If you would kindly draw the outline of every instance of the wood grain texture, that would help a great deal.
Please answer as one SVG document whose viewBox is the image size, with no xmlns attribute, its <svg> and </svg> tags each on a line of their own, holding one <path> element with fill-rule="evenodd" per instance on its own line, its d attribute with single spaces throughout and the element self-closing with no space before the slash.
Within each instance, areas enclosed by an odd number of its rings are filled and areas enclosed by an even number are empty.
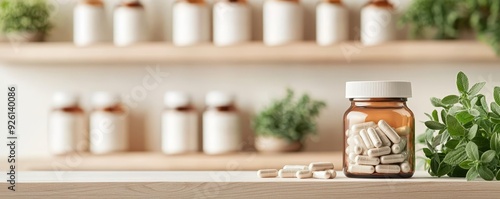
<svg viewBox="0 0 500 199">
<path fill-rule="evenodd" d="M 105 198 L 238 198 L 498 198 L 500 182 L 489 182 L 481 181 L 467 182 L 462 178 L 431 178 L 424 172 L 418 172 L 412 179 L 349 179 L 340 172 L 336 179 L 325 180 L 315 179 L 293 179 L 270 178 L 262 179 L 257 177 L 255 171 L 251 172 L 225 171 L 220 172 L 210 171 L 203 172 L 22 172 L 18 175 L 20 180 L 17 193 L 12 193 L 0 188 L 0 198 L 12 196 L 31 198 L 41 197 L 62 198 L 66 197 Z M 3 181 L 0 185 L 7 186 Z"/>
<path fill-rule="evenodd" d="M 332 161 L 337 167 L 337 169 L 341 169 L 342 157 L 342 152 L 310 152 L 270 154 L 253 152 L 245 152 L 220 155 L 208 155 L 200 153 L 177 155 L 166 155 L 161 153 L 151 152 L 129 152 L 104 155 L 81 154 L 77 154 L 58 156 L 43 158 L 30 158 L 20 160 L 17 168 L 21 171 L 67 171 L 71 170 L 78 171 L 91 171 L 96 170 L 105 171 L 116 170 L 127 171 L 188 171 L 215 170 L 224 171 L 229 169 L 248 170 L 255 170 L 265 168 L 280 168 L 286 164 L 308 164 L 315 161 Z M 0 168 L 6 168 L 5 161 L 0 161 Z"/>
<path fill-rule="evenodd" d="M 188 47 L 176 47 L 171 44 L 161 42 L 140 44 L 128 47 L 116 47 L 111 44 L 104 44 L 82 48 L 75 47 L 72 43 L 13 43 L 0 45 L 0 63 L 49 64 L 88 64 L 92 63 L 111 64 L 153 63 L 157 64 L 174 63 L 210 63 L 214 62 L 235 63 L 294 63 L 300 62 L 307 63 L 363 62 L 414 61 L 418 62 L 433 61 L 460 62 L 499 62 L 492 49 L 486 45 L 475 41 L 398 41 L 381 45 L 368 47 L 363 46 L 358 42 L 348 42 L 328 47 L 321 47 L 312 42 L 303 42 L 277 47 L 269 47 L 257 42 L 228 47 L 216 47 L 210 44 Z"/>
</svg>

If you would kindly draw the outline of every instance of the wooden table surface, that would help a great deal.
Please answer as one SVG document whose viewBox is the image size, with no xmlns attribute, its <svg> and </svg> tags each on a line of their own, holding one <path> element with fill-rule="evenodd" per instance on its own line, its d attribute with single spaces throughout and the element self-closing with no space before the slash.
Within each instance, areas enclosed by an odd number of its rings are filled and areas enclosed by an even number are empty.
<svg viewBox="0 0 500 199">
<path fill-rule="evenodd" d="M 190 171 L 160 172 L 148 171 L 144 172 L 136 171 L 106 171 L 96 172 L 68 171 L 56 172 L 35 171 L 31 172 L 20 172 L 18 176 L 19 181 L 16 187 L 16 192 L 7 191 L 7 182 L 0 183 L 0 198 L 15 196 L 27 198 L 47 197 L 54 198 L 80 197 L 91 198 L 95 197 L 114 198 L 229 198 L 403 198 L 500 198 L 500 181 L 488 182 L 480 180 L 469 182 L 462 178 L 435 178 L 422 171 L 416 173 L 414 177 L 409 179 L 358 179 L 346 178 L 340 171 L 337 178 L 326 180 L 317 179 L 273 178 L 258 178 L 255 171 Z"/>
</svg>

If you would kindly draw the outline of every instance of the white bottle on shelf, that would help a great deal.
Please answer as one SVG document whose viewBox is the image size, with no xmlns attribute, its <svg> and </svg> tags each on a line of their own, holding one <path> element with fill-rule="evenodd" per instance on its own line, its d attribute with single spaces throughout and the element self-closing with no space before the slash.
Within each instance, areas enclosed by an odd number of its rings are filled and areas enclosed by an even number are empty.
<svg viewBox="0 0 500 199">
<path fill-rule="evenodd" d="M 68 92 L 57 92 L 53 95 L 52 106 L 53 108 L 50 114 L 48 123 L 49 147 L 51 153 L 57 155 L 67 154 L 69 153 L 86 151 L 88 147 L 88 131 L 86 127 L 86 122 L 84 113 L 78 104 L 78 98 L 75 94 Z"/>
<path fill-rule="evenodd" d="M 173 7 L 172 26 L 172 36 L 173 44 L 179 46 L 187 46 L 194 45 L 202 43 L 206 43 L 210 41 L 210 19 L 209 8 L 207 4 L 202 0 L 180 0 L 175 3 Z"/>
<path fill-rule="evenodd" d="M 97 92 L 92 97 L 93 110 L 90 116 L 90 152 L 96 154 L 103 154 L 115 152 L 126 151 L 128 148 L 128 132 L 127 113 L 124 107 L 123 107 L 119 96 L 115 94 L 107 92 Z"/>
<path fill-rule="evenodd" d="M 80 2 L 74 9 L 74 32 L 73 38 L 75 46 L 86 46 L 98 43 L 107 41 L 107 33 L 106 14 L 102 0 L 85 0 Z"/>
<path fill-rule="evenodd" d="M 326 46 L 339 43 L 348 40 L 349 32 L 349 16 L 348 9 L 342 4 L 341 0 L 324 0 L 317 6 L 316 27 L 316 37 L 318 45 L 322 46 Z"/>
<path fill-rule="evenodd" d="M 114 28 L 113 32 L 114 38 L 114 44 L 117 46 L 126 46 L 131 45 L 137 43 L 148 41 L 149 37 L 147 21 L 145 10 L 141 3 L 136 0 L 125 0 L 122 4 L 117 7 L 114 12 Z"/>
<path fill-rule="evenodd" d="M 250 6 L 246 2 L 246 0 L 221 0 L 214 4 L 213 13 L 213 41 L 215 45 L 220 46 L 226 46 L 238 44 L 250 41 L 251 37 L 251 10 Z"/>
<path fill-rule="evenodd" d="M 391 3 L 386 0 L 371 0 L 367 5 L 362 8 L 361 13 L 361 42 L 365 45 L 369 46 L 376 45 L 393 40 L 395 39 L 396 23 L 396 19 L 394 15 L 394 9 Z"/>
<path fill-rule="evenodd" d="M 303 38 L 303 11 L 301 6 L 298 0 L 268 0 L 264 2 L 263 13 L 263 32 L 264 30 L 263 39 L 265 44 L 271 46 L 283 45 L 286 44 L 302 40 Z"/>
<path fill-rule="evenodd" d="M 166 154 L 179 154 L 199 151 L 198 150 L 198 118 L 196 110 L 191 104 L 191 99 L 186 93 L 180 92 L 166 92 L 164 98 L 164 103 L 166 107 L 162 115 L 162 151 Z"/>
<path fill-rule="evenodd" d="M 203 151 L 207 154 L 220 154 L 240 151 L 242 147 L 240 119 L 239 118 L 239 114 L 234 104 L 234 97 L 228 93 L 217 91 L 212 91 L 206 95 L 206 104 L 207 108 L 203 115 Z"/>
</svg>

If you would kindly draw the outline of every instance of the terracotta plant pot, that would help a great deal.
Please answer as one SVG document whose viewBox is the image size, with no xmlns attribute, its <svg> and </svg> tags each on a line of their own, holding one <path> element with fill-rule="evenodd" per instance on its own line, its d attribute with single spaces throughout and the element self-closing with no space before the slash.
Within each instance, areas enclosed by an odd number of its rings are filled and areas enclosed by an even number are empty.
<svg viewBox="0 0 500 199">
<path fill-rule="evenodd" d="M 40 42 L 44 41 L 45 37 L 45 35 L 44 33 L 36 32 L 17 32 L 15 33 L 10 33 L 6 34 L 6 38 L 11 42 Z"/>
<path fill-rule="evenodd" d="M 279 152 L 296 152 L 301 150 L 303 146 L 301 142 L 297 141 L 295 141 L 291 142 L 285 139 L 281 138 L 266 136 L 257 136 L 255 140 L 255 145 L 256 149 L 260 152 L 274 152 L 272 153 Z"/>
</svg>

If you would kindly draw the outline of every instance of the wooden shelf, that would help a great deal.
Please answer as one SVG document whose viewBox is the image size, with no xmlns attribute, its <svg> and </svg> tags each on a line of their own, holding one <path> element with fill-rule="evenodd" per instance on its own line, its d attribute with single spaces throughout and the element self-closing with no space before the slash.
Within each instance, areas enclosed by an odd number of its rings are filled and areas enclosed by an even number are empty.
<svg viewBox="0 0 500 199">
<path fill-rule="evenodd" d="M 165 155 L 160 153 L 144 152 L 131 152 L 129 153 L 123 153 L 104 155 L 96 155 L 88 154 L 59 156 L 47 158 L 28 158 L 20 160 L 17 169 L 25 171 L 46 171 L 61 170 L 66 171 L 70 170 L 77 171 L 111 170 L 116 171 L 192 171 L 209 170 L 217 170 L 222 171 L 230 169 L 237 170 L 256 170 L 264 168 L 280 168 L 286 164 L 308 164 L 315 161 L 330 161 L 341 167 L 342 156 L 341 152 L 309 152 L 291 153 L 269 154 L 252 152 L 248 152 L 220 155 L 191 154 L 179 155 Z M 0 164 L 4 168 L 8 167 Z"/>
<path fill-rule="evenodd" d="M 361 46 L 359 42 L 350 42 L 328 47 L 321 47 L 312 42 L 304 42 L 278 47 L 269 47 L 257 42 L 230 47 L 216 47 L 212 45 L 202 45 L 190 47 L 175 47 L 170 44 L 161 42 L 140 44 L 128 47 L 116 47 L 111 44 L 104 44 L 82 48 L 76 47 L 71 43 L 38 43 L 4 44 L 0 45 L 0 63 L 51 64 L 83 64 L 98 63 L 102 64 L 163 63 L 218 63 L 222 62 L 237 63 L 260 63 L 264 62 L 291 63 L 303 62 L 308 63 L 317 62 L 321 63 L 340 62 L 346 63 L 357 62 L 372 62 L 415 61 L 420 62 L 424 61 L 471 62 L 499 62 L 492 49 L 487 45 L 473 41 L 399 41 L 382 45 L 370 47 Z"/>
<path fill-rule="evenodd" d="M 0 183 L 3 191 L 0 191 L 0 198 L 20 197 L 33 198 L 43 197 L 58 198 L 79 197 L 91 198 L 219 198 L 370 198 L 497 198 L 500 193 L 500 181 L 489 182 L 481 181 L 468 182 L 463 178 L 439 178 L 431 177 L 425 172 L 417 172 L 413 178 L 407 179 L 357 179 L 347 178 L 339 171 L 337 178 L 325 180 L 319 179 L 273 178 L 258 179 L 255 171 L 212 171 L 192 172 L 20 172 L 17 176 L 19 180 L 16 192 L 8 191 L 5 179 Z"/>
</svg>

